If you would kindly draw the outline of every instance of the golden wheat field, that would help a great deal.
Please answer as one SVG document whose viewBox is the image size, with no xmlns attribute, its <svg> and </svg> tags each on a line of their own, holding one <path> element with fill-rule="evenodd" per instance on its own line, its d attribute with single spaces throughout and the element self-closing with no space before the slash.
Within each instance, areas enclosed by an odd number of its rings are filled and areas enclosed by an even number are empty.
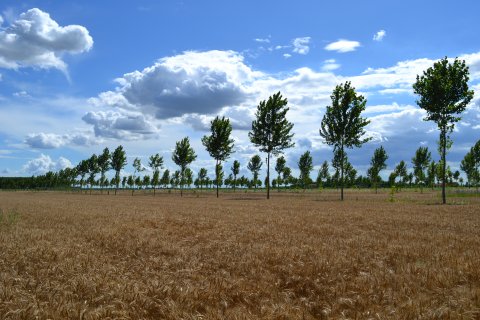
<svg viewBox="0 0 480 320">
<path fill-rule="evenodd" d="M 274 191 L 270 200 L 264 199 L 264 193 L 242 192 L 223 194 L 217 200 L 212 193 L 188 193 L 182 198 L 177 194 L 157 193 L 156 197 L 145 193 L 110 195 L 55 192 L 0 192 L 2 219 L 0 223 L 0 319 L 480 319 L 480 202 L 478 197 L 449 198 L 451 204 L 442 206 L 437 193 L 401 192 L 390 202 L 387 190 L 375 195 L 370 191 L 348 191 L 344 203 L 338 201 L 336 191 L 290 194 L 278 193 Z"/>
</svg>

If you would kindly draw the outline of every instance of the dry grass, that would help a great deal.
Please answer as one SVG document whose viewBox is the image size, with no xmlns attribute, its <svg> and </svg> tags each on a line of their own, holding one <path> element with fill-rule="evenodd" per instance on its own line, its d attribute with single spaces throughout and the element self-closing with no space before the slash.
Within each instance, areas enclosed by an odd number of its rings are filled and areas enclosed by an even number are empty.
<svg viewBox="0 0 480 320">
<path fill-rule="evenodd" d="M 454 205 L 431 205 L 439 200 L 437 194 L 397 193 L 394 204 L 389 202 L 387 193 L 349 192 L 345 202 L 333 201 L 338 195 L 330 192 L 283 195 L 279 196 L 274 192 L 271 201 L 263 200 L 263 194 L 241 193 L 225 195 L 218 200 L 209 195 L 180 197 L 175 194 L 121 196 L 67 194 L 63 193 L 0 193 L 0 205 L 4 217 L 14 211 L 18 217 L 0 222 L 0 319 L 348 319 L 480 319 L 480 207 L 478 198 L 453 198 Z"/>
</svg>

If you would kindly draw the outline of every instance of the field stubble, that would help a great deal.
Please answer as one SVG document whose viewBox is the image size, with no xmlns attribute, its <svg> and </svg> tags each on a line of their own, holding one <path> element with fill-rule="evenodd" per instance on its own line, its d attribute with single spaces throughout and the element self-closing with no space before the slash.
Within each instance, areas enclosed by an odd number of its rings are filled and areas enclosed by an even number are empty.
<svg viewBox="0 0 480 320">
<path fill-rule="evenodd" d="M 452 205 L 432 205 L 438 197 L 434 194 L 400 193 L 393 203 L 389 202 L 387 192 L 377 195 L 367 192 L 351 192 L 345 202 L 335 201 L 336 193 L 276 194 L 268 202 L 262 193 L 224 194 L 217 200 L 211 193 L 180 198 L 177 194 L 138 195 L 93 195 L 60 193 L 0 192 L 0 205 L 4 212 L 16 211 L 15 223 L 0 223 L 0 319 L 337 319 L 480 319 L 480 206 L 477 198 L 459 200 Z"/>
</svg>

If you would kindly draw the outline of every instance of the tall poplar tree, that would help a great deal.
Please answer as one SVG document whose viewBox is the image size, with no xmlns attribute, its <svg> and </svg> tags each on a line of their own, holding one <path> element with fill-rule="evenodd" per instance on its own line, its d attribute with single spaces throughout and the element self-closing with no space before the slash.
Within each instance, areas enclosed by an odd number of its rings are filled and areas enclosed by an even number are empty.
<svg viewBox="0 0 480 320">
<path fill-rule="evenodd" d="M 267 175 L 266 179 L 267 183 L 267 200 L 270 196 L 270 158 L 272 154 L 277 155 L 283 153 L 283 150 L 295 146 L 292 141 L 293 135 L 291 131 L 294 125 L 286 119 L 286 114 L 289 109 L 287 106 L 287 98 L 283 99 L 281 93 L 279 92 L 265 100 L 261 101 L 257 107 L 256 118 L 252 123 L 252 129 L 249 133 L 250 140 L 256 147 L 260 147 L 260 151 L 267 153 Z"/>
<path fill-rule="evenodd" d="M 441 157 L 440 164 L 442 167 L 440 171 L 442 184 L 442 203 L 446 204 L 446 153 L 452 142 L 448 136 L 453 130 L 456 122 L 461 120 L 460 115 L 472 99 L 474 94 L 473 90 L 469 90 L 468 84 L 469 78 L 469 70 L 464 61 L 456 58 L 451 64 L 446 57 L 445 57 L 423 72 L 421 76 L 417 75 L 416 81 L 413 85 L 414 93 L 420 96 L 416 103 L 423 109 L 427 111 L 427 115 L 423 120 L 435 122 L 440 130 L 439 151 Z"/>
<path fill-rule="evenodd" d="M 181 140 L 177 142 L 172 157 L 173 162 L 180 167 L 179 178 L 180 182 L 185 181 L 185 171 L 188 167 L 197 157 L 193 149 L 190 145 L 189 139 L 190 138 L 186 137 Z M 180 183 L 181 191 L 181 196 L 183 196 L 183 185 L 184 184 Z"/>
<path fill-rule="evenodd" d="M 337 85 L 331 96 L 332 105 L 326 107 L 326 112 L 322 120 L 319 132 L 325 143 L 334 147 L 334 152 L 339 149 L 340 160 L 339 158 L 340 168 L 341 199 L 343 202 L 344 196 L 344 178 L 345 162 L 343 157 L 346 157 L 345 148 L 361 147 L 361 145 L 372 139 L 362 137 L 366 134 L 364 127 L 371 122 L 360 115 L 365 110 L 366 100 L 362 95 L 357 95 L 354 88 L 349 81 L 344 84 Z"/>
<path fill-rule="evenodd" d="M 218 116 L 213 120 L 211 122 L 211 135 L 202 137 L 202 143 L 205 147 L 210 156 L 216 160 L 216 167 L 221 166 L 221 162 L 227 160 L 233 152 L 234 142 L 230 137 L 232 131 L 232 127 L 230 123 L 229 119 L 224 117 L 220 118 Z M 216 193 L 217 199 L 219 196 L 219 182 L 218 184 L 219 176 L 216 169 L 216 177 L 217 181 L 216 186 Z"/>
<path fill-rule="evenodd" d="M 120 172 L 126 165 L 127 164 L 125 151 L 124 151 L 122 146 L 120 144 L 114 151 L 112 155 L 111 163 L 112 167 L 115 171 L 115 181 L 116 185 L 115 194 L 115 196 L 119 187 L 120 179 Z"/>
</svg>

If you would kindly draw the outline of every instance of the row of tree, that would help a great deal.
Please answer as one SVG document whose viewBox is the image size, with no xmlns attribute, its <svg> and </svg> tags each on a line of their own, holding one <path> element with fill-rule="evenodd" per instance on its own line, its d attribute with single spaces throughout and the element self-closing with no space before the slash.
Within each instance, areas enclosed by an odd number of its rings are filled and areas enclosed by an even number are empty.
<svg viewBox="0 0 480 320">
<path fill-rule="evenodd" d="M 424 120 L 436 122 L 440 132 L 439 146 L 440 160 L 436 165 L 431 160 L 431 154 L 426 147 L 419 148 L 412 160 L 413 166 L 413 173 L 419 185 L 431 184 L 433 175 L 428 173 L 434 170 L 442 185 L 442 202 L 446 203 L 445 187 L 447 182 L 446 152 L 453 145 L 449 136 L 460 116 L 473 97 L 473 90 L 468 89 L 469 71 L 464 61 L 456 59 L 450 64 L 446 57 L 418 76 L 413 86 L 414 91 L 419 97 L 417 104 L 428 113 Z M 336 86 L 331 95 L 331 105 L 326 107 L 326 111 L 321 122 L 319 133 L 325 143 L 333 147 L 334 156 L 332 162 L 335 172 L 333 180 L 340 189 L 340 197 L 343 201 L 346 182 L 355 180 L 356 171 L 348 160 L 346 149 L 359 148 L 370 140 L 366 135 L 365 127 L 371 122 L 361 115 L 365 109 L 367 101 L 362 95 L 358 95 L 349 81 Z M 278 157 L 276 168 L 278 174 L 275 184 L 279 186 L 289 180 L 286 174 L 285 161 L 281 155 L 285 150 L 294 146 L 292 129 L 294 125 L 287 120 L 288 102 L 279 92 L 258 104 L 251 130 L 248 135 L 251 142 L 262 152 L 266 153 L 266 175 L 265 184 L 268 199 L 270 195 L 270 164 L 272 156 Z M 102 189 L 107 184 L 106 172 L 112 168 L 116 173 L 112 181 L 115 186 L 115 192 L 119 188 L 121 170 L 127 165 L 125 152 L 120 145 L 111 155 L 107 147 L 102 154 L 81 161 L 74 170 L 80 177 L 80 187 L 84 188 L 85 182 L 94 187 L 96 174 L 100 174 L 99 184 Z M 211 122 L 211 133 L 202 138 L 202 143 L 215 162 L 215 173 L 214 184 L 218 192 L 223 176 L 222 162 L 230 158 L 234 149 L 234 141 L 231 137 L 232 128 L 229 119 L 217 117 Z M 172 157 L 173 162 L 180 167 L 169 184 L 174 185 L 179 181 L 182 196 L 184 185 L 191 181 L 192 173 L 189 166 L 197 157 L 190 144 L 188 136 L 177 142 Z M 163 159 L 158 153 L 149 158 L 149 165 L 152 169 L 153 175 L 150 181 L 143 181 L 136 175 L 145 169 L 138 158 L 133 161 L 134 174 L 123 183 L 133 186 L 148 182 L 154 187 L 167 180 L 164 172 L 164 179 L 160 179 L 160 170 L 163 165 Z M 386 168 L 387 153 L 381 147 L 375 151 L 368 173 L 368 177 L 376 189 L 380 181 L 380 172 Z M 299 160 L 300 177 L 295 182 L 306 188 L 311 182 L 310 173 L 313 168 L 310 153 L 308 150 Z M 475 146 L 461 165 L 469 181 L 478 181 L 478 159 Z M 405 164 L 403 160 L 392 173 L 389 180 L 394 181 L 400 178 L 400 183 L 405 184 L 409 178 Z M 262 165 L 261 158 L 257 155 L 252 158 L 247 166 L 253 175 L 253 185 L 257 186 L 258 175 Z M 232 173 L 233 185 L 237 187 L 238 162 L 234 162 Z M 323 170 L 321 177 L 327 181 L 328 169 Z M 199 173 L 199 184 L 203 186 L 203 180 Z"/>
</svg>

